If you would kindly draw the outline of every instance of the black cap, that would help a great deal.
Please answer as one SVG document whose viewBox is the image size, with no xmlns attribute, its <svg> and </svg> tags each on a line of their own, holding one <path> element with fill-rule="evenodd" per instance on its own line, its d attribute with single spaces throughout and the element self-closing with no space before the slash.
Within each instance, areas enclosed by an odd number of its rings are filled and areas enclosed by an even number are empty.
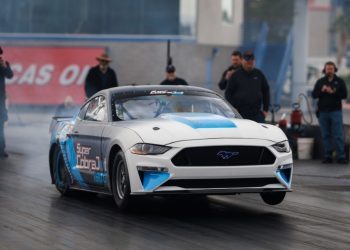
<svg viewBox="0 0 350 250">
<path fill-rule="evenodd" d="M 254 60 L 255 58 L 254 53 L 251 51 L 245 51 L 243 55 L 243 59 L 246 60 Z"/>
<path fill-rule="evenodd" d="M 173 65 L 168 65 L 166 68 L 166 72 L 169 73 L 173 73 L 177 70 L 176 69 Z"/>
<path fill-rule="evenodd" d="M 0 55 L 3 54 L 3 51 L 1 47 L 0 48 Z"/>
</svg>

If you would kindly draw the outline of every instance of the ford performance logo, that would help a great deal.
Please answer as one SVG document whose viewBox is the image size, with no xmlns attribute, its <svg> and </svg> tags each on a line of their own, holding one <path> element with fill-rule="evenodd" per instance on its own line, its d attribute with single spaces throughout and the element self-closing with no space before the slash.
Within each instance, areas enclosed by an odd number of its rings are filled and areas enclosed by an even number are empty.
<svg viewBox="0 0 350 250">
<path fill-rule="evenodd" d="M 219 151 L 217 154 L 217 156 L 225 160 L 227 160 L 234 156 L 240 155 L 239 154 L 239 152 L 235 151 L 234 152 L 224 151 Z"/>
</svg>

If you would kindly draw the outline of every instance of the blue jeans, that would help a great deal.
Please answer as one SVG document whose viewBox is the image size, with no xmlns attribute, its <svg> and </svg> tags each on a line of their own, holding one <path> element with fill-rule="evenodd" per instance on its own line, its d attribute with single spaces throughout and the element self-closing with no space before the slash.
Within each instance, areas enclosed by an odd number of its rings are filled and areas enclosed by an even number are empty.
<svg viewBox="0 0 350 250">
<path fill-rule="evenodd" d="M 319 121 L 323 143 L 324 149 L 325 158 L 331 158 L 333 149 L 332 146 L 332 137 L 334 137 L 335 142 L 336 146 L 337 158 L 340 159 L 345 159 L 344 142 L 344 135 L 343 120 L 342 111 L 324 112 L 319 112 Z"/>
<path fill-rule="evenodd" d="M 4 154 L 5 150 L 5 142 L 4 127 L 4 122 L 0 120 L 0 156 L 2 156 Z"/>
</svg>

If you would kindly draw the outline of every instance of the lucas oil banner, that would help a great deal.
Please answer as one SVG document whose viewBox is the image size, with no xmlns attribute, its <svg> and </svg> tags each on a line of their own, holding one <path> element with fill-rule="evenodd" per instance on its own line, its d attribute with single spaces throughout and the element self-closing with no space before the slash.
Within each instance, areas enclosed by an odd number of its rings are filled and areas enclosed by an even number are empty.
<svg viewBox="0 0 350 250">
<path fill-rule="evenodd" d="M 43 105 L 62 104 L 66 96 L 71 96 L 76 104 L 83 103 L 85 98 L 84 84 L 86 76 L 91 66 L 97 65 L 96 57 L 103 53 L 105 49 L 100 47 L 10 47 L 3 47 L 4 52 L 3 56 L 5 60 L 9 62 L 13 71 L 14 75 L 12 79 L 7 79 L 6 82 L 7 95 L 11 104 L 34 104 Z"/>
</svg>

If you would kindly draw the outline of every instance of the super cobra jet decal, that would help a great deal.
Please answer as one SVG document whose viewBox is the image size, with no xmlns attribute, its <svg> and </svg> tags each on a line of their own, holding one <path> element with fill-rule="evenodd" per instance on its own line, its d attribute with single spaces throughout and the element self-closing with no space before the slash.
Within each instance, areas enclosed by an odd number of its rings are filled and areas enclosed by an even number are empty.
<svg viewBox="0 0 350 250">
<path fill-rule="evenodd" d="M 81 146 L 80 143 L 77 143 L 76 150 L 77 148 L 76 156 L 77 168 L 80 169 L 86 169 L 96 171 L 100 171 L 102 166 L 102 162 L 98 156 L 97 155 L 95 159 L 89 159 L 90 155 L 91 147 L 85 146 Z"/>
</svg>

